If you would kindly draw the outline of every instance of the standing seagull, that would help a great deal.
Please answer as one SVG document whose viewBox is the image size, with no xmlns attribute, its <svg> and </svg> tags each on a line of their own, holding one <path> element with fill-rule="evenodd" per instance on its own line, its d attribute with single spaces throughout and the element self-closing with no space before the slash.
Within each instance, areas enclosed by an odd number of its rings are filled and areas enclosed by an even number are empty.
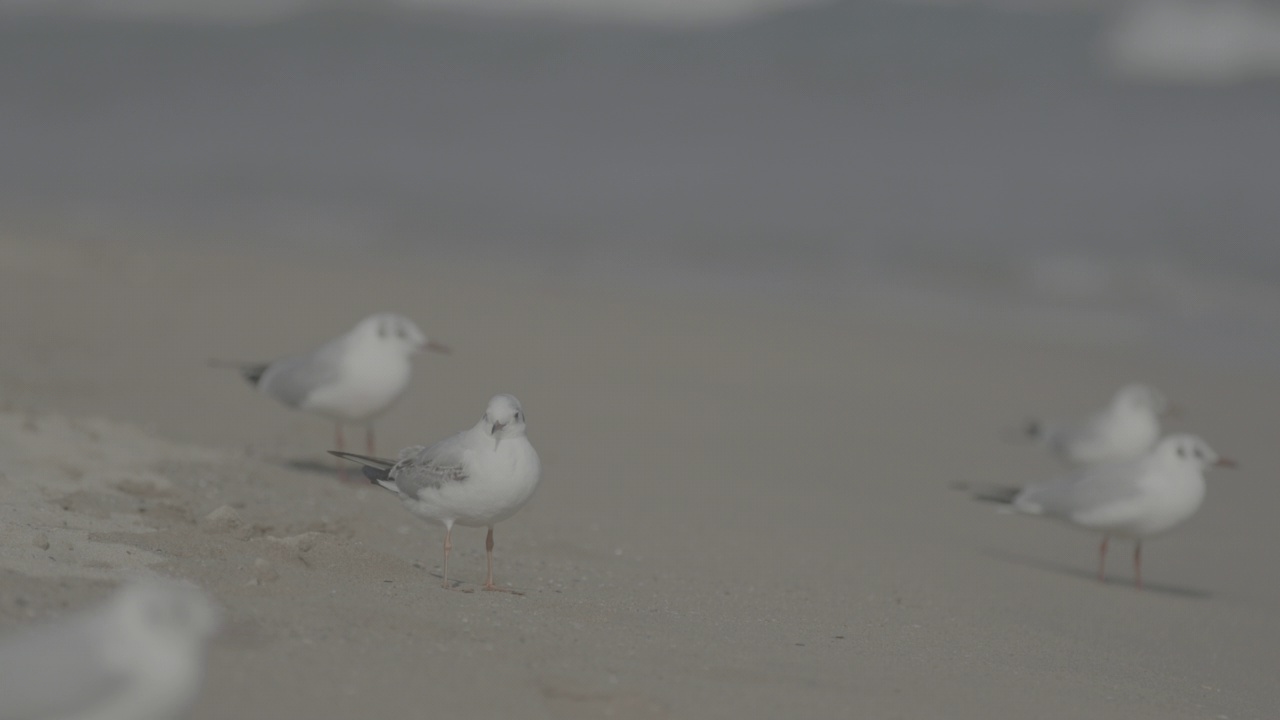
<svg viewBox="0 0 1280 720">
<path fill-rule="evenodd" d="M 1160 416 L 1169 412 L 1169 406 L 1163 395 L 1149 386 L 1131 383 L 1121 388 L 1106 407 L 1073 425 L 1057 426 L 1033 420 L 1025 427 L 1025 434 L 1039 443 L 1048 446 L 1055 455 L 1069 465 L 1078 465 L 1128 459 L 1140 456 L 1150 450 L 1160 436 Z"/>
<path fill-rule="evenodd" d="M 445 588 L 451 588 L 448 579 L 448 559 L 452 547 L 451 531 L 454 524 L 472 527 L 486 526 L 487 575 L 483 590 L 514 592 L 495 586 L 493 582 L 494 525 L 516 513 L 534 493 L 540 479 L 540 461 L 526 434 L 525 418 L 519 401 L 513 395 L 499 394 L 490 400 L 483 418 L 473 427 L 428 447 L 414 446 L 401 450 L 398 461 L 330 450 L 333 455 L 360 463 L 366 476 L 375 483 L 397 494 L 410 512 L 425 520 L 445 526 L 443 574 Z"/>
<path fill-rule="evenodd" d="M 399 314 L 381 313 L 364 318 L 352 330 L 307 353 L 286 357 L 270 363 L 213 363 L 221 366 L 234 365 L 252 386 L 287 406 L 327 417 L 335 421 L 335 444 L 340 451 L 344 446 L 343 423 L 365 424 L 366 429 L 366 452 L 372 455 L 376 450 L 372 420 L 387 410 L 405 391 L 411 376 L 410 356 L 424 349 L 444 354 L 450 353 L 448 347 L 428 339 L 411 320 Z M 346 480 L 345 468 L 339 464 L 339 474 Z"/>
<path fill-rule="evenodd" d="M 1068 475 L 1021 489 L 1006 488 L 980 493 L 977 498 L 1008 504 L 1018 512 L 1060 519 L 1078 527 L 1103 534 L 1099 552 L 1098 579 L 1104 581 L 1105 559 L 1109 537 L 1113 535 L 1134 540 L 1134 581 L 1141 588 L 1141 546 L 1144 539 L 1164 533 L 1192 516 L 1202 504 L 1206 491 L 1203 471 L 1209 467 L 1234 467 L 1235 463 L 1218 455 L 1200 438 L 1184 434 L 1168 436 L 1141 458 L 1091 465 Z"/>
<path fill-rule="evenodd" d="M 0 644 L 0 720 L 178 720 L 190 709 L 203 681 L 205 646 L 219 626 L 219 613 L 204 593 L 192 586 L 174 582 L 144 581 L 125 586 L 104 604 L 58 623 L 24 630 Z"/>
</svg>

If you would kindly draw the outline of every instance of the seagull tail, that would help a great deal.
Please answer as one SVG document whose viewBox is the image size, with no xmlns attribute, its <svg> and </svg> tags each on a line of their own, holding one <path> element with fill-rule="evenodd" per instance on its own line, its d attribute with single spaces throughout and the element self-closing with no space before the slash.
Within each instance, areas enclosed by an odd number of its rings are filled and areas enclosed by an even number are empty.
<svg viewBox="0 0 1280 720">
<path fill-rule="evenodd" d="M 1012 486 L 999 486 L 995 485 L 976 489 L 970 494 L 974 500 L 993 503 L 1001 505 L 1012 505 L 1015 501 L 1017 497 L 1022 491 L 1022 487 Z"/>
<path fill-rule="evenodd" d="M 974 500 L 1004 505 L 1012 505 L 1023 488 L 1010 485 L 984 484 L 976 484 L 960 481 L 949 484 L 951 489 L 968 494 Z"/>
<path fill-rule="evenodd" d="M 390 472 L 398 462 L 388 459 L 340 451 L 329 450 L 329 453 L 339 458 L 359 463 L 362 467 L 363 474 L 373 483 L 381 486 L 393 492 L 400 492 L 390 477 Z"/>
<path fill-rule="evenodd" d="M 1033 418 L 1026 421 L 1022 428 L 1022 435 L 1033 442 L 1046 442 L 1050 433 L 1050 429 L 1044 421 Z"/>
<path fill-rule="evenodd" d="M 1048 444 L 1052 428 L 1046 423 L 1040 420 L 1032 418 L 1027 420 L 1018 427 L 1009 427 L 1002 431 L 1005 440 L 1010 443 L 1017 444 Z"/>
<path fill-rule="evenodd" d="M 269 363 L 248 362 L 240 361 L 231 361 L 211 359 L 208 364 L 212 367 L 236 369 L 248 383 L 256 387 L 265 373 L 269 366 Z"/>
</svg>

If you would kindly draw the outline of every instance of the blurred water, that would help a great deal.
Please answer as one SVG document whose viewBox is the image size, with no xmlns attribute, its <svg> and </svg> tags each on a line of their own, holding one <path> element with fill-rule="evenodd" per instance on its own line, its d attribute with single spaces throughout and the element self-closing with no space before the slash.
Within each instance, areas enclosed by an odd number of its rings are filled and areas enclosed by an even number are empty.
<svg viewBox="0 0 1280 720">
<path fill-rule="evenodd" d="M 1085 8 L 1032 13 L 964 6 L 837 2 L 801 4 L 695 27 L 458 16 L 418 10 L 286 12 L 269 23 L 184 22 L 11 13 L 0 21 L 0 211 L 9 230 L 109 239 L 143 233 L 180 242 L 234 242 L 293 247 L 356 246 L 425 256 L 503 252 L 549 270 L 622 277 L 634 282 L 708 281 L 748 290 L 778 286 L 924 312 L 957 313 L 1104 338 L 1135 333 L 1191 351 L 1280 358 L 1280 207 L 1280 84 L 1267 79 L 1148 84 L 1111 75 L 1114 16 Z"/>
</svg>

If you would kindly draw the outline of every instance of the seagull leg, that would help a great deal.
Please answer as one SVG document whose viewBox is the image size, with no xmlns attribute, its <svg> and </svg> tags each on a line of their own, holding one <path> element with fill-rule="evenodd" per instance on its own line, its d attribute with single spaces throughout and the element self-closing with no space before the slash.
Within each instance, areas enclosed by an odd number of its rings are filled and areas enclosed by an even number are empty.
<svg viewBox="0 0 1280 720">
<path fill-rule="evenodd" d="M 446 535 L 443 546 L 443 555 L 444 555 L 442 572 L 443 580 L 443 587 L 450 590 L 450 585 L 447 577 L 448 561 L 450 552 L 452 548 L 451 535 L 451 523 L 446 526 Z"/>
<path fill-rule="evenodd" d="M 1137 589 L 1141 590 L 1143 586 L 1141 575 L 1141 549 L 1142 545 L 1140 540 L 1135 540 L 1134 559 L 1134 578 Z"/>
<path fill-rule="evenodd" d="M 366 427 L 366 454 L 372 456 L 376 456 L 375 447 L 375 440 L 373 426 L 371 424 Z"/>
<path fill-rule="evenodd" d="M 494 536 L 493 527 L 489 526 L 486 540 L 487 568 L 487 576 L 486 581 L 482 589 L 486 591 L 493 591 L 506 592 L 517 595 L 523 595 L 523 593 L 517 591 L 499 587 L 494 584 L 493 579 L 493 558 Z"/>
<path fill-rule="evenodd" d="M 1099 557 L 1097 578 L 1099 582 L 1105 582 L 1105 561 L 1108 545 L 1109 536 L 1104 534 L 1099 551 Z"/>
<path fill-rule="evenodd" d="M 346 464 L 342 459 L 335 456 L 337 472 L 340 482 L 347 482 L 348 476 Z M 336 423 L 334 440 L 337 451 L 344 451 L 344 441 L 342 427 L 341 423 Z"/>
</svg>

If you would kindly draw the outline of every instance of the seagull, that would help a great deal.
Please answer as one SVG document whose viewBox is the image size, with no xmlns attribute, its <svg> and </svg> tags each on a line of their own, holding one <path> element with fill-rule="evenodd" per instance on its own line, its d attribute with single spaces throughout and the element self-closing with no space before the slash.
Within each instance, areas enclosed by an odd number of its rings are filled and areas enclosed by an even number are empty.
<svg viewBox="0 0 1280 720">
<path fill-rule="evenodd" d="M 1130 384 L 1121 388 L 1106 407 L 1073 425 L 1057 426 L 1039 421 L 1030 421 L 1023 432 L 1033 440 L 1048 447 L 1061 461 L 1074 466 L 1138 457 L 1147 452 L 1160 437 L 1160 416 L 1170 413 L 1170 406 L 1162 394 L 1147 385 Z"/>
<path fill-rule="evenodd" d="M 335 421 L 335 445 L 340 450 L 344 448 L 343 423 L 365 424 L 366 429 L 366 452 L 372 456 L 375 451 L 373 420 L 387 410 L 404 393 L 411 376 L 410 356 L 423 349 L 449 355 L 448 346 L 428 339 L 412 321 L 400 314 L 378 313 L 361 320 L 353 329 L 309 352 L 284 358 L 268 363 L 233 363 L 214 361 L 214 366 L 235 367 L 252 386 L 287 406 L 327 417 Z M 339 475 L 346 480 L 345 467 L 339 463 Z"/>
<path fill-rule="evenodd" d="M 220 625 L 219 612 L 204 593 L 193 586 L 172 581 L 145 580 L 124 586 L 104 604 L 54 624 L 26 629 L 0 642 L 0 720 L 177 720 L 191 708 L 203 681 L 205 647 Z"/>
<path fill-rule="evenodd" d="M 361 463 L 366 477 L 376 484 L 397 494 L 410 512 L 422 519 L 445 526 L 443 573 L 445 589 L 451 588 L 448 579 L 448 559 L 452 548 L 451 531 L 454 524 L 471 527 L 486 526 L 487 575 L 483 590 L 513 592 L 496 586 L 493 581 L 494 525 L 516 513 L 534 493 L 540 478 L 540 459 L 526 436 L 526 421 L 519 401 L 510 394 L 498 394 L 491 399 L 481 420 L 473 427 L 430 446 L 412 446 L 400 451 L 398 461 L 338 451 L 329 451 L 335 456 Z"/>
<path fill-rule="evenodd" d="M 1098 579 L 1105 582 L 1105 560 L 1109 537 L 1115 536 L 1134 540 L 1134 582 L 1141 589 L 1141 550 L 1143 540 L 1164 533 L 1191 517 L 1201 506 L 1206 490 L 1203 472 L 1210 467 L 1235 467 L 1235 462 L 1220 456 L 1201 439 L 1192 435 L 1178 434 L 1166 437 L 1144 456 L 1127 460 L 1099 463 L 1081 468 L 1070 474 L 1023 488 L 996 488 L 978 493 L 975 498 L 1010 505 L 1015 512 L 1059 519 L 1086 530 L 1103 533 L 1099 550 Z"/>
</svg>

